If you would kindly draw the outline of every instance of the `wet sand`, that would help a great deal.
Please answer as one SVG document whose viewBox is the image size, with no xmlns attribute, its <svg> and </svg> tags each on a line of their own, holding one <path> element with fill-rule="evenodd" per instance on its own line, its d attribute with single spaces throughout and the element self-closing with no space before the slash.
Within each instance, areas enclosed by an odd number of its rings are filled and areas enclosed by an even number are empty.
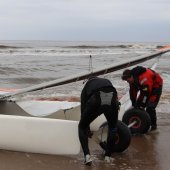
<svg viewBox="0 0 170 170">
<path fill-rule="evenodd" d="M 30 170 L 34 169 L 39 170 L 76 170 L 74 169 L 85 170 L 91 169 L 98 170 L 133 170 L 169 170 L 170 162 L 170 145 L 169 147 L 170 141 L 170 104 L 169 106 L 170 99 L 170 95 L 164 94 L 158 108 L 158 129 L 154 132 L 149 132 L 144 135 L 133 136 L 131 143 L 129 147 L 125 152 L 121 153 L 114 153 L 113 156 L 114 160 L 112 164 L 105 164 L 103 161 L 103 153 L 102 149 L 91 139 L 89 145 L 90 145 L 91 153 L 94 159 L 94 164 L 90 167 L 83 165 L 83 156 L 82 152 L 78 155 L 61 156 L 53 155 L 34 154 L 30 153 L 14 152 L 10 151 L 0 150 L 0 169 L 5 170 L 10 170 L 14 169 L 19 170 Z"/>
</svg>

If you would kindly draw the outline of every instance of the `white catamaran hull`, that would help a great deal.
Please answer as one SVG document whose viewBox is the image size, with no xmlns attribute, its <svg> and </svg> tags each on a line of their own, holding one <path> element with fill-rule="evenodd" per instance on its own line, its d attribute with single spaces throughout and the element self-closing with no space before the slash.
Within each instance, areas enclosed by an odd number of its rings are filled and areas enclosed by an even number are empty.
<svg viewBox="0 0 170 170">
<path fill-rule="evenodd" d="M 69 105 L 68 102 L 64 102 L 65 104 L 65 109 L 61 109 L 61 102 L 55 101 L 38 101 L 34 101 L 14 102 L 3 101 L 5 102 L 0 102 L 1 113 L 0 118 L 0 137 L 1 135 L 0 144 L 0 149 L 28 152 L 36 153 L 51 154 L 78 154 L 80 150 L 80 145 L 78 137 L 78 122 L 80 119 L 80 102 L 72 102 L 71 101 Z M 105 117 L 101 114 L 91 125 L 91 131 L 97 131 L 102 124 L 106 121 Z M 127 109 L 130 105 L 128 98 L 128 95 L 126 95 L 120 100 L 122 104 L 119 116 L 120 121 L 125 109 Z M 41 108 L 47 108 L 44 110 Z M 34 115 L 37 113 L 38 111 L 38 115 Z M 55 112 L 53 107 L 55 107 Z"/>
<path fill-rule="evenodd" d="M 5 115 L 0 115 L 0 137 L 1 135 L 0 144 L 0 148 L 2 149 L 18 151 L 37 153 L 50 154 L 78 154 L 80 151 L 80 146 L 78 136 L 78 122 L 76 121 L 71 121 L 52 119 L 44 118 L 19 116 Z"/>
<path fill-rule="evenodd" d="M 80 145 L 78 137 L 78 122 L 80 119 L 80 102 L 70 102 L 64 101 L 63 103 L 58 101 L 39 101 L 35 100 L 33 101 L 10 102 L 8 101 L 0 102 L 1 113 L 0 118 L 0 134 L 1 138 L 0 143 L 0 148 L 2 149 L 20 151 L 36 153 L 51 154 L 78 154 L 80 150 Z M 121 105 L 119 113 L 119 120 L 122 120 L 123 115 L 125 111 L 131 107 L 131 102 L 130 102 L 128 93 L 120 99 Z M 91 131 L 97 131 L 100 127 L 106 120 L 103 114 L 91 123 Z"/>
</svg>

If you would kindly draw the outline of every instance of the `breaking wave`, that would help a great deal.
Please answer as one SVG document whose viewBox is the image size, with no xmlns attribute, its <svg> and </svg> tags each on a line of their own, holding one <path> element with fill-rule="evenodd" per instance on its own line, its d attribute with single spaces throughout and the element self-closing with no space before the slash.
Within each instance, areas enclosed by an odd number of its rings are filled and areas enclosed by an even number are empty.
<svg viewBox="0 0 170 170">
<path fill-rule="evenodd" d="M 4 45 L 0 45 L 0 49 L 14 49 L 27 48 L 25 47 L 13 46 Z M 29 48 L 31 47 L 26 47 Z"/>
<path fill-rule="evenodd" d="M 80 45 L 76 46 L 78 45 L 68 46 L 63 47 L 66 48 L 72 48 L 83 49 L 87 49 L 92 48 L 92 49 L 96 48 L 94 49 L 107 48 L 130 48 L 134 46 L 132 45 L 125 45 L 121 44 L 123 45 L 101 45 L 97 46 L 93 45 Z"/>
</svg>

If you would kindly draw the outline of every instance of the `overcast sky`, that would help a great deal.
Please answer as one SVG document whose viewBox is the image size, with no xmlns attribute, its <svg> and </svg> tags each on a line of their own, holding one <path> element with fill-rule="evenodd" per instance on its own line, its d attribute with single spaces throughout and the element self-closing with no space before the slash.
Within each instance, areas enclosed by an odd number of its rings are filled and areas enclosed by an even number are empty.
<svg viewBox="0 0 170 170">
<path fill-rule="evenodd" d="M 170 0 L 0 0 L 0 40 L 60 40 L 83 41 L 102 41 L 131 42 L 137 41 L 142 42 L 146 41 L 153 42 L 170 42 Z"/>
</svg>

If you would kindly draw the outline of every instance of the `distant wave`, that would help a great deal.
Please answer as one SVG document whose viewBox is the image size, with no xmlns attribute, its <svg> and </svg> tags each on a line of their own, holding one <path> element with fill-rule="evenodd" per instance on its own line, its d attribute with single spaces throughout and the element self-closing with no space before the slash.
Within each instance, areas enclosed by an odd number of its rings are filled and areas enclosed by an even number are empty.
<svg viewBox="0 0 170 170">
<path fill-rule="evenodd" d="M 156 48 L 159 49 L 164 47 L 164 45 L 157 45 Z"/>
<path fill-rule="evenodd" d="M 28 47 L 19 47 L 19 46 L 7 46 L 7 45 L 0 45 L 0 49 L 11 49 L 12 48 L 12 49 L 19 49 L 19 48 L 28 48 Z M 30 47 L 29 48 L 30 48 Z"/>
<path fill-rule="evenodd" d="M 0 45 L 0 49 L 2 49 L 13 48 L 17 48 L 19 47 L 12 46 Z"/>
<path fill-rule="evenodd" d="M 101 46 L 88 45 L 84 45 L 74 46 L 75 45 L 71 46 L 66 46 L 63 48 L 74 48 L 81 49 L 85 49 L 94 48 L 92 49 L 97 48 L 95 49 L 102 48 L 129 48 L 134 46 L 132 45 L 125 45 L 121 44 L 123 45 L 107 45 L 109 46 L 105 45 L 103 46 L 99 45 Z"/>
</svg>

